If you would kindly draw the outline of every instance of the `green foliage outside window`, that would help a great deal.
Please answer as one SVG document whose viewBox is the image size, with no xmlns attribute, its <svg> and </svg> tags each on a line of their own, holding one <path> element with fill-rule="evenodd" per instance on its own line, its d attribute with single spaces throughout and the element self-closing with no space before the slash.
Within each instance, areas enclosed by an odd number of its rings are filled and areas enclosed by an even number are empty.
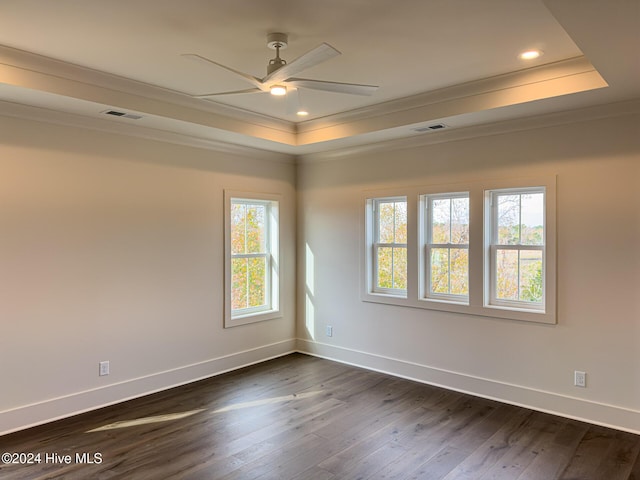
<svg viewBox="0 0 640 480">
<path fill-rule="evenodd" d="M 389 245 L 378 247 L 377 252 L 377 288 L 396 289 L 405 290 L 407 286 L 407 206 L 406 201 L 392 201 L 379 201 L 377 212 L 378 236 L 376 243 Z"/>
<path fill-rule="evenodd" d="M 430 256 L 429 260 L 430 270 L 430 293 L 438 295 L 454 295 L 467 296 L 469 292 L 468 269 L 468 253 L 469 233 L 469 200 L 467 196 L 455 196 L 430 199 L 429 221 L 430 235 Z"/>
<path fill-rule="evenodd" d="M 502 246 L 544 246 L 544 193 L 525 194 L 521 193 L 514 194 L 502 194 L 497 196 L 497 210 L 498 214 L 497 231 L 497 245 Z M 541 250 L 509 249 L 498 247 L 496 262 L 496 295 L 498 299 L 534 302 L 543 302 L 543 259 Z"/>
<path fill-rule="evenodd" d="M 231 209 L 231 249 L 232 253 L 231 266 L 231 302 L 232 310 L 236 310 L 259 307 L 267 305 L 267 287 L 266 283 L 268 263 L 267 238 L 268 229 L 267 208 L 266 204 L 253 204 L 241 202 L 232 202 Z"/>
</svg>

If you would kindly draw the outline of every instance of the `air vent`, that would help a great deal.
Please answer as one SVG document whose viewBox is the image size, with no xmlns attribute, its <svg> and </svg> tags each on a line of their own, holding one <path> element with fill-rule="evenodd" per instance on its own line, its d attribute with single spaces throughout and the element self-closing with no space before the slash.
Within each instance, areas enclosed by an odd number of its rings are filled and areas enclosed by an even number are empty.
<svg viewBox="0 0 640 480">
<path fill-rule="evenodd" d="M 412 129 L 412 130 L 416 132 L 421 133 L 438 130 L 443 129 L 448 127 L 444 124 L 440 123 L 439 124 L 435 124 L 424 126 L 419 127 Z"/>
<path fill-rule="evenodd" d="M 129 119 L 136 120 L 143 118 L 141 115 L 138 115 L 120 111 L 112 110 L 107 110 L 103 112 L 100 113 L 107 115 L 125 118 Z"/>
</svg>

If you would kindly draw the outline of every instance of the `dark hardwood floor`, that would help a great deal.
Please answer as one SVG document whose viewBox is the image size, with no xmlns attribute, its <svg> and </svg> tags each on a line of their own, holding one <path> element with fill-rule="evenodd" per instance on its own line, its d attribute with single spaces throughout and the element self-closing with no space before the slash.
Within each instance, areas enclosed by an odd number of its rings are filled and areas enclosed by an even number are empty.
<svg viewBox="0 0 640 480">
<path fill-rule="evenodd" d="M 6 480 L 29 479 L 210 479 L 345 480 L 349 479 L 544 480 L 640 480 L 640 436 L 588 424 L 441 389 L 300 354 L 294 354 L 220 376 L 20 432 L 0 437 L 0 452 L 33 453 L 32 464 L 0 464 L 0 478 Z M 30 460 L 25 455 L 17 462 Z"/>
</svg>

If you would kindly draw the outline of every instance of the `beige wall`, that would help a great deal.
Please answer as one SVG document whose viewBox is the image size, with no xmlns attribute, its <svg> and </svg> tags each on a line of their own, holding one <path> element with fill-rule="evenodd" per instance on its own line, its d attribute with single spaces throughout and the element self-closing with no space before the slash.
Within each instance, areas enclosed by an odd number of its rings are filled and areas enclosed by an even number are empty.
<svg viewBox="0 0 640 480">
<path fill-rule="evenodd" d="M 223 153 L 0 116 L 0 433 L 204 377 L 296 349 L 452 388 L 640 432 L 640 250 L 640 147 L 637 114 L 583 122 L 579 114 L 568 124 L 402 149 L 377 148 L 323 160 L 322 156 L 302 158 L 297 170 L 290 157 L 259 153 Z M 361 200 L 364 190 L 401 186 L 555 174 L 558 181 L 558 324 L 553 326 L 375 304 L 360 301 Z M 223 330 L 223 192 L 224 188 L 282 193 L 284 289 L 282 293 L 283 319 Z M 574 369 L 588 372 L 587 389 L 572 387 Z M 111 361 L 111 375 L 98 378 L 98 361 Z M 325 325 L 333 325 L 334 337 L 325 337 Z M 296 284 L 296 233 L 298 267 Z"/>
<path fill-rule="evenodd" d="M 0 116 L 0 433 L 212 374 L 295 349 L 295 229 L 295 166 L 289 156 L 229 154 Z M 283 292 L 281 303 L 285 315 L 281 319 L 229 329 L 223 329 L 223 192 L 223 188 L 281 194 Z M 98 377 L 98 361 L 110 360 L 111 375 Z"/>
<path fill-rule="evenodd" d="M 640 432 L 640 195 L 640 150 L 638 114 L 582 122 L 578 113 L 575 123 L 395 150 L 381 149 L 332 158 L 317 155 L 304 160 L 298 171 L 299 281 L 299 295 L 298 332 L 301 350 L 449 387 Z M 558 325 L 546 325 L 362 302 L 359 295 L 361 278 L 358 261 L 363 243 L 361 228 L 364 191 L 402 185 L 445 184 L 476 180 L 557 174 Z M 573 370 L 587 371 L 588 389 L 573 386 Z M 325 325 L 333 325 L 333 338 L 325 336 Z"/>
</svg>

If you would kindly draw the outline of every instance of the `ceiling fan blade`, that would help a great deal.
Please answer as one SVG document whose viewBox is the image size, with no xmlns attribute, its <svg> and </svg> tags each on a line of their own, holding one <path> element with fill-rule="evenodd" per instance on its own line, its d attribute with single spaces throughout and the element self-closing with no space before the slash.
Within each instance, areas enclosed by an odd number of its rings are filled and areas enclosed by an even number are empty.
<svg viewBox="0 0 640 480">
<path fill-rule="evenodd" d="M 257 88 L 251 88 L 247 89 L 232 91 L 213 93 L 197 95 L 192 95 L 192 97 L 197 98 L 206 98 L 215 96 L 228 95 L 242 94 L 253 93 L 263 93 L 261 89 Z"/>
<path fill-rule="evenodd" d="M 289 78 L 286 82 L 287 85 L 292 85 L 296 87 L 340 93 L 360 95 L 366 96 L 371 95 L 379 88 L 378 86 L 346 83 L 335 82 L 315 80 L 296 78 Z"/>
<path fill-rule="evenodd" d="M 208 65 L 214 65 L 222 68 L 241 77 L 256 87 L 261 89 L 262 85 L 261 80 L 253 76 L 239 71 L 232 68 L 216 62 L 205 57 L 201 56 L 197 54 L 181 54 L 181 56 L 194 61 Z"/>
<path fill-rule="evenodd" d="M 263 78 L 262 81 L 263 84 L 272 84 L 284 81 L 293 75 L 341 54 L 338 50 L 326 43 L 324 43 L 311 50 Z"/>
</svg>

